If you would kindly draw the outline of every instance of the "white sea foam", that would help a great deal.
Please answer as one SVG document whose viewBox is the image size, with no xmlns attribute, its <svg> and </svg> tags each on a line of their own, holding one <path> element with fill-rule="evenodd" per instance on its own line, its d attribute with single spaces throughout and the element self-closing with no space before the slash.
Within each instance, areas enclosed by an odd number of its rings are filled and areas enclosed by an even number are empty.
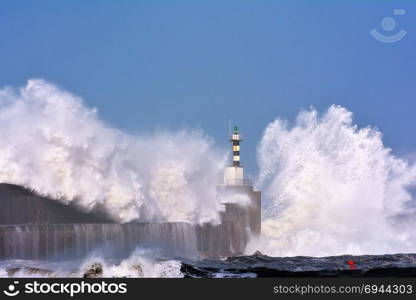
<svg viewBox="0 0 416 300">
<path fill-rule="evenodd" d="M 133 136 L 111 128 L 98 119 L 96 110 L 85 107 L 81 99 L 43 80 L 29 80 L 27 85 L 18 90 L 7 88 L 0 90 L 0 182 L 21 185 L 66 203 L 73 203 L 88 211 L 98 209 L 103 211 L 117 221 L 128 222 L 133 220 L 148 221 L 167 221 L 208 222 L 219 223 L 219 211 L 224 208 L 215 198 L 215 187 L 218 176 L 225 162 L 225 155 L 214 148 L 209 138 L 200 131 L 160 132 L 147 136 Z"/>
<path fill-rule="evenodd" d="M 346 254 L 378 254 L 416 251 L 416 233 L 414 229 L 416 224 L 415 202 L 409 189 L 416 184 L 416 167 L 404 159 L 395 156 L 383 145 L 381 132 L 374 128 L 359 128 L 353 123 L 351 111 L 339 106 L 332 106 L 320 117 L 315 109 L 301 112 L 293 126 L 282 120 L 277 120 L 267 126 L 258 149 L 258 158 L 260 169 L 257 187 L 263 190 L 263 209 L 262 237 L 258 240 L 252 240 L 247 249 L 248 254 L 257 250 L 270 255 L 284 256 L 301 255 L 320 256 Z"/>
<path fill-rule="evenodd" d="M 112 261 L 98 254 L 91 254 L 82 261 L 70 261 L 55 263 L 56 262 L 23 260 L 5 260 L 0 263 L 0 278 L 5 278 L 9 277 L 18 278 L 66 278 L 70 277 L 77 278 L 83 278 L 88 272 L 90 277 L 101 278 L 114 278 L 118 277 L 137 278 L 182 278 L 184 276 L 180 269 L 181 263 L 175 260 L 162 260 L 155 257 L 148 251 L 138 248 L 131 256 L 119 262 Z M 92 269 L 98 266 L 100 271 L 93 275 Z"/>
<path fill-rule="evenodd" d="M 80 268 L 75 274 L 78 277 L 82 277 L 91 266 L 91 265 L 99 263 L 102 267 L 102 277 L 107 278 L 117 277 L 146 278 L 182 278 L 184 274 L 180 271 L 181 265 L 180 261 L 173 260 L 161 260 L 156 258 L 150 253 L 141 249 L 137 249 L 131 256 L 123 260 L 119 263 L 110 262 L 100 256 L 92 255 L 85 259 Z"/>
</svg>

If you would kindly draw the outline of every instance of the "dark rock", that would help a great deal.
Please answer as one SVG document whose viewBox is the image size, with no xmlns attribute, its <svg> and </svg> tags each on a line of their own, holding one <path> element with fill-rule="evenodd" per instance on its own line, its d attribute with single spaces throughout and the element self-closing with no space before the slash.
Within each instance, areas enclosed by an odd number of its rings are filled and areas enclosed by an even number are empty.
<svg viewBox="0 0 416 300">
<path fill-rule="evenodd" d="M 47 269 L 43 269 L 28 267 L 24 267 L 22 268 L 15 268 L 7 269 L 6 271 L 8 275 L 8 277 L 14 277 L 18 272 L 22 271 L 24 275 L 39 275 L 43 277 L 53 277 L 53 271 Z"/>
<path fill-rule="evenodd" d="M 142 268 L 140 264 L 136 264 L 138 265 L 133 265 L 132 268 L 133 270 L 137 271 L 137 277 L 142 278 L 144 277 L 144 273 Z"/>
<path fill-rule="evenodd" d="M 85 278 L 101 278 L 103 275 L 103 268 L 101 263 L 93 263 L 92 265 L 88 267 L 83 276 Z"/>
</svg>

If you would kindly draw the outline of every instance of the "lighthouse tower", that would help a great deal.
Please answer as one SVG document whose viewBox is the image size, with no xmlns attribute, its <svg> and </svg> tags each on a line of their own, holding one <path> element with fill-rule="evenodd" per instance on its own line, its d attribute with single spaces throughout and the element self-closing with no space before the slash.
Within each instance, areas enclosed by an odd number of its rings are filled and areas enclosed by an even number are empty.
<svg viewBox="0 0 416 300">
<path fill-rule="evenodd" d="M 244 141 L 242 140 L 237 126 L 235 126 L 231 136 L 230 142 L 232 143 L 232 151 L 233 155 L 232 160 L 232 166 L 226 167 L 224 174 L 224 185 L 229 186 L 242 186 L 249 185 L 249 181 L 244 179 L 244 170 L 240 163 L 240 142 Z"/>
</svg>

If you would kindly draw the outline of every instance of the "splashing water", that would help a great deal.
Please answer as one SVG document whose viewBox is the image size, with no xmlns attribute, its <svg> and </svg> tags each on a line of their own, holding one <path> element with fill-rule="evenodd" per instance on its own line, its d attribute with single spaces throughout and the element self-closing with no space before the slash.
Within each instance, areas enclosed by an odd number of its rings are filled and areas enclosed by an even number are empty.
<svg viewBox="0 0 416 300">
<path fill-rule="evenodd" d="M 375 128 L 358 128 L 352 122 L 352 113 L 340 106 L 332 106 L 320 117 L 314 109 L 300 113 L 293 127 L 289 127 L 286 121 L 277 120 L 267 126 L 258 149 L 258 157 L 260 172 L 257 185 L 263 189 L 264 203 L 262 230 L 263 236 L 258 240 L 252 240 L 247 249 L 247 254 L 259 250 L 269 255 L 280 256 L 306 255 L 317 256 L 348 254 L 378 254 L 416 251 L 416 234 L 414 229 L 416 224 L 415 206 L 409 188 L 416 183 L 416 168 L 406 160 L 393 156 L 390 149 L 383 146 L 381 133 Z"/>
<path fill-rule="evenodd" d="M 224 209 L 215 196 L 215 185 L 225 163 L 225 155 L 214 148 L 211 141 L 202 132 L 184 131 L 174 133 L 162 132 L 147 136 L 133 136 L 109 127 L 98 119 L 96 110 L 85 107 L 81 99 L 42 80 L 31 80 L 19 90 L 8 88 L 0 90 L 0 182 L 22 185 L 46 196 L 77 205 L 87 211 L 96 210 L 104 212 L 118 222 L 151 221 L 219 222 L 219 212 Z M 416 167 L 404 159 L 396 157 L 383 145 L 381 133 L 375 128 L 358 128 L 353 124 L 351 112 L 339 106 L 332 106 L 322 117 L 314 110 L 301 112 L 292 128 L 285 121 L 277 120 L 267 127 L 258 149 L 260 172 L 256 185 L 264 191 L 263 234 L 259 240 L 252 240 L 247 249 L 248 254 L 258 250 L 270 255 L 281 256 L 304 255 L 318 256 L 346 254 L 378 254 L 416 251 L 415 214 L 416 205 L 409 190 L 416 181 Z"/>
<path fill-rule="evenodd" d="M 102 277 L 106 278 L 117 277 L 129 277 L 134 278 L 138 277 L 151 278 L 181 278 L 184 276 L 181 271 L 181 262 L 174 260 L 160 260 L 154 257 L 154 255 L 147 250 L 138 248 L 127 258 L 118 263 L 109 262 L 100 256 L 91 255 L 84 260 L 80 269 L 75 274 L 76 277 L 82 277 L 86 270 L 90 268 L 92 264 L 99 263 L 102 267 Z"/>
<path fill-rule="evenodd" d="M 81 260 L 71 261 L 63 261 L 56 263 L 45 261 L 21 260 L 4 260 L 0 262 L 0 274 L 1 278 L 13 277 L 14 278 L 27 278 L 31 277 L 38 278 L 66 278 L 70 277 L 77 278 L 81 278 L 89 274 L 89 277 L 102 278 L 115 278 L 119 277 L 128 278 L 181 278 L 185 276 L 181 271 L 181 263 L 176 260 L 162 260 L 155 257 L 154 253 L 145 249 L 137 248 L 130 256 L 120 261 L 114 261 L 104 257 L 98 253 L 93 253 Z"/>
<path fill-rule="evenodd" d="M 219 212 L 222 208 L 215 198 L 215 186 L 218 175 L 225 162 L 225 156 L 214 148 L 211 141 L 200 132 L 184 131 L 173 133 L 160 132 L 152 136 L 132 136 L 109 127 L 98 119 L 96 110 L 85 107 L 81 99 L 42 80 L 29 80 L 26 86 L 18 90 L 7 88 L 0 90 L 0 182 L 21 185 L 39 193 L 67 203 L 73 203 L 87 211 L 101 210 L 118 222 L 141 221 L 163 221 L 210 222 L 219 222 Z"/>
</svg>

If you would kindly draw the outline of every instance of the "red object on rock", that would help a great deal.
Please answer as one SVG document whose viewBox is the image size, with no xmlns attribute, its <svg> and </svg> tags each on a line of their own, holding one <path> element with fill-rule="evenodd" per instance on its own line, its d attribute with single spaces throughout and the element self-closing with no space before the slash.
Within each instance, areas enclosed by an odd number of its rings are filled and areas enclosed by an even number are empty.
<svg viewBox="0 0 416 300">
<path fill-rule="evenodd" d="M 352 260 L 350 260 L 346 263 L 349 265 L 350 269 L 351 270 L 355 270 L 356 269 L 355 262 Z"/>
</svg>

